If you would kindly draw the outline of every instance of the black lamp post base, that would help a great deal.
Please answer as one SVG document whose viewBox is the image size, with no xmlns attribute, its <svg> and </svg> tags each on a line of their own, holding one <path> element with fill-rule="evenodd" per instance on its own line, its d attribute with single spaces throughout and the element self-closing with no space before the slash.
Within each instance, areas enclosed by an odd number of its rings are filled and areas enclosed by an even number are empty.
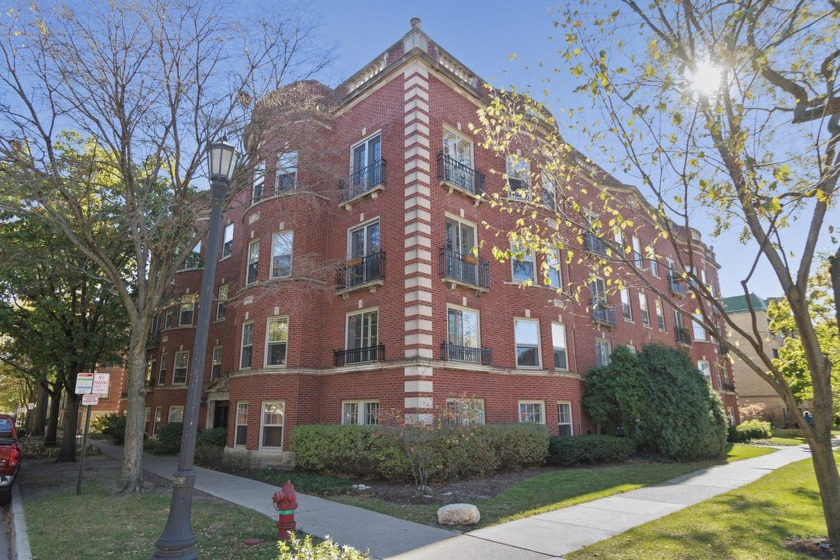
<svg viewBox="0 0 840 560">
<path fill-rule="evenodd" d="M 151 559 L 198 560 L 198 553 L 196 547 L 197 539 L 191 527 L 191 512 L 192 492 L 196 475 L 194 471 L 177 471 L 174 476 L 172 500 L 166 526 L 163 533 L 155 544 L 155 550 Z"/>
</svg>

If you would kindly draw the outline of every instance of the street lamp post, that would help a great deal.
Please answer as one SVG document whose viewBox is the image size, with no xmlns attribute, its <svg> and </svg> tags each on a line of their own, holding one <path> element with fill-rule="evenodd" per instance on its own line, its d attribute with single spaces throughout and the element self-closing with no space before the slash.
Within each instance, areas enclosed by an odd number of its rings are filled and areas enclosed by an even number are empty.
<svg viewBox="0 0 840 560">
<path fill-rule="evenodd" d="M 193 353 L 193 364 L 190 375 L 178 467 L 174 475 L 172 499 L 166 527 L 156 543 L 152 559 L 197 559 L 196 538 L 191 526 L 191 508 L 192 492 L 196 475 L 194 469 L 194 460 L 199 408 L 209 329 L 220 231 L 222 207 L 239 156 L 232 145 L 222 142 L 209 145 L 208 153 L 212 196 L 212 203 L 204 268 L 199 303 L 199 311 Z"/>
</svg>

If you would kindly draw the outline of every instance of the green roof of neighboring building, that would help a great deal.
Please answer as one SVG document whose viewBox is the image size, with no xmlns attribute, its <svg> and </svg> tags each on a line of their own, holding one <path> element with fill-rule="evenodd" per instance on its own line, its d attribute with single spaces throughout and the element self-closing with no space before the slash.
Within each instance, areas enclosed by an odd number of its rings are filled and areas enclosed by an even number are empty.
<svg viewBox="0 0 840 560">
<path fill-rule="evenodd" d="M 745 312 L 749 311 L 746 296 L 740 295 L 739 296 L 725 297 L 723 299 L 723 303 L 727 313 L 732 313 Z M 754 310 L 767 310 L 767 301 L 759 297 L 753 293 L 750 293 L 750 303 Z"/>
</svg>

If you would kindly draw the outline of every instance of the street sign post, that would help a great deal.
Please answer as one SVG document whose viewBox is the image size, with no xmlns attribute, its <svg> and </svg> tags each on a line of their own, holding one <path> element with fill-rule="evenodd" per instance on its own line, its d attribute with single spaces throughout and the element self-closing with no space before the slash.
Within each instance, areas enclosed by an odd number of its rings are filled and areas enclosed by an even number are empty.
<svg viewBox="0 0 840 560">
<path fill-rule="evenodd" d="M 83 442 L 80 459 L 76 490 L 76 496 L 81 494 L 82 479 L 91 415 L 91 406 L 97 405 L 100 397 L 106 397 L 107 399 L 110 380 L 110 374 L 106 373 L 86 373 L 77 374 L 75 390 L 75 394 L 82 395 L 82 405 L 87 406 L 87 412 L 83 438 Z"/>
</svg>

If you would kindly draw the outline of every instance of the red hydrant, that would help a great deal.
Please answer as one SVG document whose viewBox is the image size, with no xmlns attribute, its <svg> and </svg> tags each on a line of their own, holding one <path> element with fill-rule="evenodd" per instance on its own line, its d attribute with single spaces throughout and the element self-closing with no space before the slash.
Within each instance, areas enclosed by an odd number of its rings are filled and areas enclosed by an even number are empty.
<svg viewBox="0 0 840 560">
<path fill-rule="evenodd" d="M 280 542 L 287 540 L 291 532 L 295 531 L 296 525 L 294 517 L 295 511 L 298 507 L 294 486 L 289 479 L 287 482 L 282 486 L 280 491 L 274 494 L 273 499 L 275 509 L 279 512 L 279 516 L 277 524 L 279 537 Z"/>
</svg>

